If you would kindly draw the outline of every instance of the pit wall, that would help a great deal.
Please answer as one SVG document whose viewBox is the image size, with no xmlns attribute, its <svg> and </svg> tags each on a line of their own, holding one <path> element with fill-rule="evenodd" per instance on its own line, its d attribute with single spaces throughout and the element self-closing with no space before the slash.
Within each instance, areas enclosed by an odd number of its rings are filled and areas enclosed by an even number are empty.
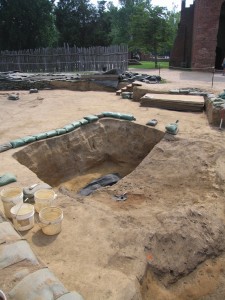
<svg viewBox="0 0 225 300">
<path fill-rule="evenodd" d="M 146 84 L 141 85 L 143 86 L 133 86 L 133 101 L 136 102 L 140 102 L 140 100 L 145 94 L 150 93 L 151 93 L 151 90 L 150 86 Z M 155 94 L 168 94 L 168 91 L 164 91 L 160 90 L 159 91 L 153 90 L 155 91 L 152 91 Z"/>
<path fill-rule="evenodd" d="M 35 173 L 42 180 L 52 186 L 56 186 L 67 179 L 72 178 L 85 172 L 108 161 L 124 165 L 131 164 L 134 169 L 164 136 L 164 132 L 159 131 L 159 130 L 127 121 L 105 118 L 93 123 L 88 124 L 66 134 L 33 143 L 27 146 L 13 155 L 19 162 L 27 167 Z"/>
<path fill-rule="evenodd" d="M 223 99 L 219 97 L 217 97 L 213 94 L 208 94 L 205 98 L 205 104 L 207 117 L 210 125 L 215 126 L 220 126 L 221 118 L 222 116 L 222 120 L 224 117 L 221 115 L 221 111 L 225 109 L 225 99 Z M 223 129 L 225 126 L 225 124 L 224 119 L 222 125 Z"/>
<path fill-rule="evenodd" d="M 12 81 L 14 82 L 8 81 L 1 81 L 0 84 L 0 90 L 4 91 L 21 90 L 28 90 L 36 88 L 39 90 L 48 89 L 50 89 L 50 82 L 46 81 L 38 81 L 34 82 L 26 81 Z"/>
<path fill-rule="evenodd" d="M 4 80 L 0 81 L 0 90 L 28 90 L 36 88 L 39 90 L 46 89 L 65 89 L 79 91 L 100 91 L 113 92 L 117 90 L 118 86 L 118 75 L 111 75 L 99 76 L 84 76 L 79 80 L 34 80 L 36 81 L 28 80 Z"/>
</svg>

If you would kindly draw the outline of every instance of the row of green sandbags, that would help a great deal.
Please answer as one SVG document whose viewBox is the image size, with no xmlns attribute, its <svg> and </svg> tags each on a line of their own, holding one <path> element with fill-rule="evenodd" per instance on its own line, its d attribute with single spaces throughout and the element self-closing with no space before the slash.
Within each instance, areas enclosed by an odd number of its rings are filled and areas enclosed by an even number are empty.
<svg viewBox="0 0 225 300">
<path fill-rule="evenodd" d="M 129 114 L 118 113 L 112 112 L 104 112 L 98 115 L 89 115 L 80 120 L 72 122 L 71 124 L 66 125 L 62 128 L 57 128 L 59 129 L 52 130 L 34 135 L 21 138 L 10 141 L 10 143 L 14 149 L 15 148 L 20 147 L 32 142 L 57 136 L 57 135 L 61 135 L 72 131 L 86 124 L 91 123 L 98 120 L 100 118 L 109 117 L 118 119 L 129 120 L 129 121 L 136 120 L 133 115 Z"/>
<path fill-rule="evenodd" d="M 134 116 L 131 114 L 127 114 L 115 112 L 104 112 L 96 116 L 100 117 L 98 118 L 105 117 L 109 117 L 119 119 L 125 120 L 132 121 L 136 120 Z"/>
<path fill-rule="evenodd" d="M 217 96 L 217 97 L 213 94 L 208 94 L 207 96 L 208 100 L 212 103 L 214 107 L 219 109 L 224 108 L 225 104 L 225 92 L 222 92 L 222 93 Z"/>
</svg>

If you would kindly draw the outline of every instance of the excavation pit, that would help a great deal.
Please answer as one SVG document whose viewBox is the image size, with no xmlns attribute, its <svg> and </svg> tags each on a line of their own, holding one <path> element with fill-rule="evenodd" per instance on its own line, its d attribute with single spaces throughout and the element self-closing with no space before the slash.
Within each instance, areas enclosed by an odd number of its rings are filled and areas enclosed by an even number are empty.
<svg viewBox="0 0 225 300">
<path fill-rule="evenodd" d="M 64 216 L 61 233 L 55 236 L 45 236 L 36 222 L 34 228 L 22 235 L 29 243 L 34 252 L 65 286 L 69 290 L 78 292 L 87 300 L 105 299 L 109 300 L 142 299 L 151 298 L 155 300 L 185 298 L 199 299 L 206 298 L 221 298 L 224 294 L 224 278 L 225 260 L 223 251 L 224 247 L 224 225 L 224 146 L 220 139 L 224 139 L 225 132 L 209 125 L 204 113 L 189 113 L 152 108 L 140 107 L 138 102 L 124 100 L 112 93 L 94 92 L 77 92 L 66 90 L 42 90 L 38 96 L 44 99 L 39 101 L 35 94 L 30 94 L 26 91 L 20 91 L 20 101 L 8 101 L 5 94 L 1 94 L 1 143 L 31 134 L 53 129 L 92 113 L 96 114 L 102 111 L 112 111 L 129 112 L 135 116 L 139 124 L 144 124 L 154 117 L 159 122 L 155 128 L 164 131 L 166 124 L 179 120 L 179 134 L 170 140 L 164 137 L 133 171 L 113 187 L 101 191 L 83 199 L 72 199 L 58 192 L 56 202 L 63 210 Z M 211 87 L 210 74 L 198 72 L 185 72 L 163 69 L 164 78 L 170 78 L 170 82 L 162 85 L 151 85 L 152 92 L 166 92 L 170 89 L 190 87 L 206 89 Z M 29 186 L 39 181 L 35 173 L 11 157 L 15 152 L 24 151 L 25 147 L 1 152 L 1 172 L 13 172 L 17 177 L 17 182 L 11 185 L 23 187 Z M 146 275 L 146 269 L 151 259 L 163 268 L 167 263 L 178 267 L 182 257 L 186 258 L 180 270 L 190 270 L 194 266 L 195 270 L 168 287 L 152 273 Z M 1 271 L 2 282 L 15 286 L 15 279 L 12 275 L 29 265 L 24 261 Z M 190 232 L 194 235 L 193 239 L 194 246 L 191 252 L 199 257 L 206 256 L 206 261 L 197 266 L 189 263 L 189 256 L 185 255 L 193 244 L 186 246 L 189 240 L 182 237 L 191 237 Z M 49 148 L 41 141 L 28 145 L 29 152 L 35 148 L 40 157 L 46 155 L 40 151 Z M 169 244 L 156 249 L 153 253 L 149 247 L 150 235 L 162 242 Z M 223 90 L 224 82 L 220 74 L 215 74 L 215 88 L 210 92 L 219 93 Z M 128 199 L 123 202 L 115 201 L 112 196 L 119 194 L 128 191 Z M 57 145 L 59 139 L 66 138 L 61 136 L 47 141 L 53 145 Z M 216 249 L 217 256 L 210 259 L 208 250 Z M 166 232 L 174 232 L 173 237 L 162 235 L 164 228 Z M 97 126 L 97 123 L 82 127 L 82 133 L 89 126 Z M 77 130 L 68 134 L 71 140 Z M 104 127 L 106 120 L 102 119 L 100 123 Z M 164 260 L 155 259 L 163 254 Z M 174 234 L 180 238 L 173 242 Z M 119 134 L 120 130 L 114 130 L 114 135 Z M 202 243 L 204 236 L 208 242 Z M 202 249 L 193 250 L 200 245 Z M 206 219 L 199 221 L 206 214 Z M 24 157 L 32 155 L 24 153 Z M 152 263 L 149 268 L 152 272 Z M 54 175 L 50 173 L 47 178 Z M 62 151 L 59 155 L 65 155 Z"/>
<path fill-rule="evenodd" d="M 94 123 L 87 124 L 67 134 L 37 142 L 29 145 L 21 150 L 15 153 L 14 156 L 19 162 L 27 167 L 37 175 L 40 179 L 53 187 L 58 188 L 62 191 L 71 191 L 75 194 L 87 184 L 93 180 L 110 173 L 118 173 L 121 178 L 132 172 L 153 148 L 163 137 L 164 133 L 159 130 L 127 121 L 106 118 Z"/>
</svg>

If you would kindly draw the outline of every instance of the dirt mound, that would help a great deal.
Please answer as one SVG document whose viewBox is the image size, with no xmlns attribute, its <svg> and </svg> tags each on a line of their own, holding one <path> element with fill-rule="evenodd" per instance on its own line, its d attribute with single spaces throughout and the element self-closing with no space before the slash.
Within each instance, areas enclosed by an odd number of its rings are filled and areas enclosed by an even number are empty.
<svg viewBox="0 0 225 300">
<path fill-rule="evenodd" d="M 163 227 L 149 237 L 149 244 L 145 250 L 152 254 L 153 259 L 149 261 L 149 266 L 153 271 L 163 282 L 166 285 L 176 282 L 180 278 L 190 273 L 204 261 L 207 259 L 214 258 L 221 254 L 225 248 L 225 226 L 222 219 L 220 219 L 208 214 L 206 210 L 201 207 L 193 206 L 192 208 L 188 208 L 181 210 L 157 214 L 157 218 Z"/>
</svg>

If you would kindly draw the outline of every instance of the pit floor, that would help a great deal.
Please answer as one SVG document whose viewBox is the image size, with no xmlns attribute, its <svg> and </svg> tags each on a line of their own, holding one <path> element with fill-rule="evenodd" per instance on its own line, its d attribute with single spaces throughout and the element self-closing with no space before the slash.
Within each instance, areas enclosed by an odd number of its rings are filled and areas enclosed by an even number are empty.
<svg viewBox="0 0 225 300">
<path fill-rule="evenodd" d="M 158 226 L 156 215 L 160 212 L 198 203 L 207 207 L 213 199 L 202 199 L 201 195 L 205 195 L 204 187 L 199 186 L 196 190 L 188 190 L 180 203 L 174 191 L 160 184 L 158 180 L 158 187 L 151 187 L 151 168 L 146 168 L 148 164 L 153 164 L 149 156 L 138 168 L 114 188 L 105 189 L 88 198 L 78 197 L 73 199 L 58 192 L 56 204 L 61 206 L 64 212 L 63 227 L 62 232 L 56 236 L 44 236 L 37 224 L 29 231 L 22 234 L 28 240 L 33 250 L 64 284 L 70 290 L 75 290 L 88 300 L 112 300 L 145 299 L 190 299 L 190 291 L 193 299 L 224 299 L 225 295 L 215 298 L 218 286 L 224 279 L 224 275 L 219 273 L 217 266 L 212 267 L 216 280 L 206 276 L 208 271 L 203 266 L 199 266 L 199 272 L 203 272 L 204 276 L 200 280 L 197 287 L 192 274 L 186 277 L 186 285 L 184 290 L 181 282 L 169 290 L 160 284 L 156 279 L 152 279 L 151 296 L 144 291 L 138 296 L 138 285 L 145 273 L 146 265 L 146 257 L 144 249 L 148 233 Z M 98 92 L 80 92 L 64 90 L 44 90 L 36 94 L 30 94 L 26 91 L 20 91 L 20 101 L 10 101 L 6 99 L 9 92 L 0 92 L 0 144 L 27 135 L 58 128 L 89 114 L 97 114 L 103 111 L 113 111 L 125 113 L 132 113 L 136 118 L 136 123 L 144 125 L 148 121 L 153 118 L 158 120 L 157 129 L 164 131 L 166 124 L 179 120 L 179 132 L 176 138 L 203 142 L 209 142 L 225 151 L 223 144 L 225 132 L 209 126 L 205 113 L 187 113 L 140 107 L 138 103 L 123 99 L 114 93 Z M 168 84 L 151 85 L 152 92 L 159 90 L 168 90 L 174 88 L 200 88 L 216 94 L 224 91 L 225 79 L 220 73 L 215 75 L 214 88 L 211 88 L 211 74 L 202 73 L 162 70 L 161 77 L 170 79 Z M 19 164 L 11 155 L 19 149 L 14 149 L 0 154 L 1 173 L 11 172 L 17 175 L 18 182 L 14 184 L 22 187 L 29 186 L 40 181 L 35 174 L 25 167 Z M 221 207 L 220 216 L 224 218 L 223 189 L 222 184 L 216 187 L 209 188 L 209 193 L 216 193 L 217 209 Z M 166 160 L 157 163 L 157 176 L 163 178 L 169 171 Z M 128 191 L 128 200 L 123 203 L 112 202 L 112 195 L 115 193 Z M 221 159 L 219 170 L 223 179 L 225 172 L 225 161 Z M 176 159 L 181 168 L 185 153 L 181 151 Z M 225 260 L 222 254 L 215 263 L 225 268 Z M 205 155 L 204 143 L 202 148 L 198 148 L 198 156 Z M 196 160 L 190 162 L 190 167 L 194 168 Z M 154 71 L 139 71 L 145 73 L 154 74 Z M 212 208 L 212 213 L 216 213 L 216 208 Z M 164 145 L 159 145 L 164 152 Z M 209 155 L 214 155 L 213 150 Z"/>
</svg>

